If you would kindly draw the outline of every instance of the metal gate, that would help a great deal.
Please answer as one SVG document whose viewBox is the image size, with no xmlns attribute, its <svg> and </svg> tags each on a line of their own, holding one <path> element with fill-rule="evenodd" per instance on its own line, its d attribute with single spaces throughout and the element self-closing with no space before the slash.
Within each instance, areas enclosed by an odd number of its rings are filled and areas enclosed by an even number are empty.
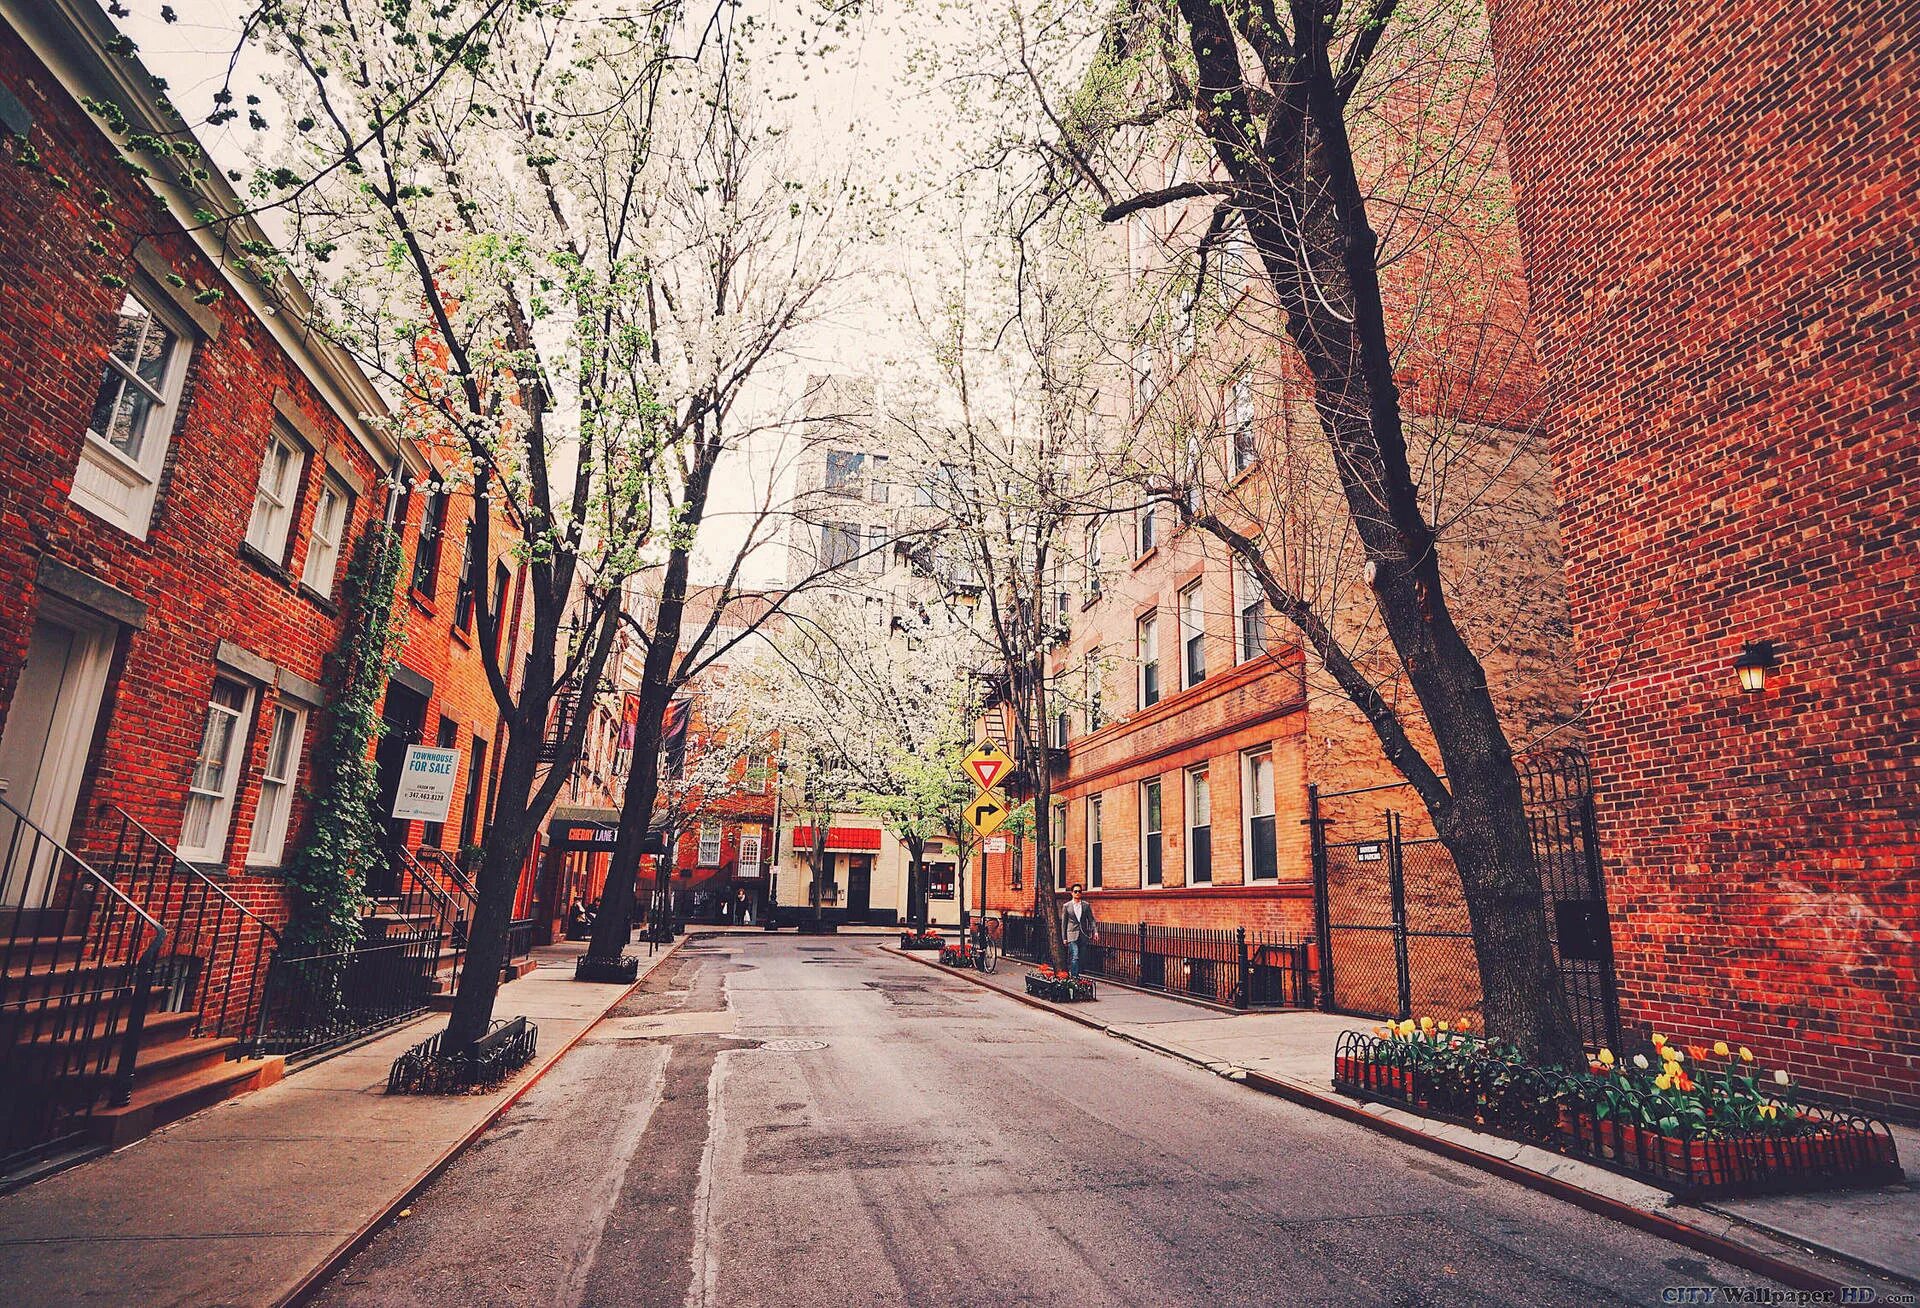
<svg viewBox="0 0 1920 1308">
<path fill-rule="evenodd" d="M 1317 918 L 1323 961 L 1323 1004 L 1332 1011 L 1379 1017 L 1445 1016 L 1476 1011 L 1482 999 L 1477 959 L 1459 879 L 1450 854 L 1436 838 L 1405 838 L 1398 812 L 1385 809 L 1376 839 L 1331 841 L 1321 811 L 1322 795 L 1310 787 L 1310 812 Z M 1590 774 L 1583 753 L 1567 748 L 1524 761 L 1521 779 L 1537 869 L 1547 898 L 1549 934 L 1576 1028 L 1590 1045 L 1618 1043 L 1618 1013 L 1607 910 L 1593 819 Z"/>
</svg>

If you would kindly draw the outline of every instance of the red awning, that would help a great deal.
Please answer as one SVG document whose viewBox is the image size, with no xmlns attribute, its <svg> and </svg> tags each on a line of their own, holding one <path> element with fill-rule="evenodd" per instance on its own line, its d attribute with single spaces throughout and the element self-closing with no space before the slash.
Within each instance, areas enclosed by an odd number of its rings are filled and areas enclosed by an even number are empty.
<svg viewBox="0 0 1920 1308">
<path fill-rule="evenodd" d="M 829 852 L 856 851 L 878 851 L 881 847 L 881 831 L 876 828 L 854 828 L 829 826 L 826 847 Z M 813 849 L 814 829 L 810 824 L 793 828 L 793 847 L 796 852 L 804 854 Z"/>
</svg>

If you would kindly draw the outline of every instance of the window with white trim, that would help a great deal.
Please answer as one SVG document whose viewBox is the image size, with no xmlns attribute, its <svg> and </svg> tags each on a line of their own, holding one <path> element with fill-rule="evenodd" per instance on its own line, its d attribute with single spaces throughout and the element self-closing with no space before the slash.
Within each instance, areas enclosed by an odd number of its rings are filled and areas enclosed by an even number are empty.
<svg viewBox="0 0 1920 1308">
<path fill-rule="evenodd" d="M 302 575 L 302 583 L 317 594 L 331 596 L 352 506 L 352 494 L 337 476 L 329 474 L 323 478 L 317 499 Z"/>
<path fill-rule="evenodd" d="M 865 457 L 860 451 L 830 450 L 826 452 L 824 486 L 827 490 L 853 495 L 860 494 L 860 486 Z"/>
<path fill-rule="evenodd" d="M 1243 373 L 1230 385 L 1225 403 L 1224 424 L 1230 445 L 1233 474 L 1237 476 L 1251 467 L 1257 460 L 1257 451 L 1251 378 Z"/>
<path fill-rule="evenodd" d="M 1056 890 L 1066 890 L 1068 870 L 1066 805 L 1063 800 L 1052 804 L 1052 814 L 1050 836 L 1054 856 Z"/>
<path fill-rule="evenodd" d="M 119 309 L 116 333 L 92 410 L 71 494 L 75 504 L 140 538 L 145 537 L 167 451 L 191 348 L 186 325 L 159 306 L 159 298 L 128 290 Z"/>
<path fill-rule="evenodd" d="M 871 467 L 868 477 L 867 496 L 871 503 L 887 503 L 890 499 L 890 481 L 888 475 L 889 456 L 884 455 L 872 455 L 870 461 Z"/>
<path fill-rule="evenodd" d="M 1149 613 L 1138 619 L 1136 641 L 1139 667 L 1138 704 L 1142 710 L 1156 704 L 1160 697 L 1157 632 L 1157 621 L 1154 614 Z"/>
<path fill-rule="evenodd" d="M 1102 588 L 1101 523 L 1096 519 L 1086 527 L 1085 542 L 1085 573 L 1084 578 L 1085 598 L 1090 601 L 1099 597 Z"/>
<path fill-rule="evenodd" d="M 1191 885 L 1211 884 L 1212 878 L 1211 855 L 1210 781 L 1208 769 L 1204 766 L 1189 769 L 1186 774 L 1187 871 L 1187 882 Z"/>
<path fill-rule="evenodd" d="M 273 866 L 280 863 L 285 847 L 294 789 L 303 742 L 306 720 L 306 710 L 284 703 L 275 703 L 271 711 L 271 729 L 254 822 L 249 842 L 248 864 L 258 866 Z"/>
<path fill-rule="evenodd" d="M 1088 872 L 1087 889 L 1100 889 L 1103 884 L 1103 796 L 1096 795 L 1089 798 L 1087 808 Z"/>
<path fill-rule="evenodd" d="M 1163 885 L 1162 785 L 1159 778 L 1140 782 L 1141 886 L 1156 887 Z"/>
<path fill-rule="evenodd" d="M 258 477 L 254 502 L 245 539 L 248 545 L 276 564 L 285 562 L 305 460 L 305 450 L 288 431 L 276 424 L 264 453 Z"/>
<path fill-rule="evenodd" d="M 245 683 L 225 677 L 217 677 L 206 705 L 202 739 L 191 774 L 179 848 L 181 856 L 197 861 L 223 862 L 236 789 L 243 764 L 246 732 L 253 692 Z"/>
<path fill-rule="evenodd" d="M 1235 597 L 1235 636 L 1238 662 L 1244 662 L 1266 652 L 1267 640 L 1267 610 L 1265 594 L 1258 580 L 1244 563 L 1236 558 L 1233 570 Z"/>
<path fill-rule="evenodd" d="M 1155 548 L 1157 537 L 1155 507 L 1149 504 L 1142 507 L 1136 515 L 1136 558 L 1143 556 Z"/>
<path fill-rule="evenodd" d="M 721 853 L 721 827 L 717 824 L 703 824 L 700 830 L 698 848 L 698 862 L 700 866 L 711 867 L 719 864 Z"/>
<path fill-rule="evenodd" d="M 1202 603 L 1202 586 L 1200 581 L 1196 581 L 1178 593 L 1178 617 L 1180 628 L 1182 676 L 1184 686 L 1191 687 L 1204 681 L 1206 677 L 1204 611 Z"/>
<path fill-rule="evenodd" d="M 1271 750 L 1244 754 L 1244 806 L 1246 818 L 1247 881 L 1277 880 L 1277 853 L 1274 808 L 1274 776 Z"/>
</svg>

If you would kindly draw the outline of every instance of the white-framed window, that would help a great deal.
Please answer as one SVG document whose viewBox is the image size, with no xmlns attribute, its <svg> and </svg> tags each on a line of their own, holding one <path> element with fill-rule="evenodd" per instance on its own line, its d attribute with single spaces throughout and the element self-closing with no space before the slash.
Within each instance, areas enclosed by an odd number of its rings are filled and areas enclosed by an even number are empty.
<svg viewBox="0 0 1920 1308">
<path fill-rule="evenodd" d="M 1187 882 L 1191 885 L 1211 884 L 1212 879 L 1211 850 L 1210 781 L 1207 767 L 1203 766 L 1186 770 Z"/>
<path fill-rule="evenodd" d="M 876 574 L 884 574 L 888 565 L 887 530 L 884 526 L 871 525 L 866 528 L 866 556 L 864 563 L 867 571 Z"/>
<path fill-rule="evenodd" d="M 1255 428 L 1252 386 L 1250 377 L 1244 373 L 1233 381 L 1229 387 L 1224 408 L 1224 425 L 1230 446 L 1233 474 L 1237 476 L 1252 466 L 1258 458 Z"/>
<path fill-rule="evenodd" d="M 1088 889 L 1099 889 L 1103 884 L 1103 796 L 1095 795 L 1089 798 L 1087 805 L 1087 832 L 1088 852 L 1087 857 Z"/>
<path fill-rule="evenodd" d="M 320 595 L 331 596 L 351 510 L 352 494 L 337 476 L 329 474 L 323 478 L 317 499 L 302 576 L 303 584 Z"/>
<path fill-rule="evenodd" d="M 1136 635 L 1137 657 L 1139 665 L 1138 702 L 1142 710 L 1158 702 L 1160 695 L 1157 635 L 1157 620 L 1155 614 L 1149 613 L 1138 618 Z"/>
<path fill-rule="evenodd" d="M 1070 738 L 1070 714 L 1065 711 L 1058 711 L 1053 716 L 1050 744 L 1054 749 L 1067 749 Z"/>
<path fill-rule="evenodd" d="M 825 459 L 825 489 L 846 494 L 859 495 L 865 456 L 862 452 L 842 450 L 828 450 Z"/>
<path fill-rule="evenodd" d="M 850 566 L 861 554 L 863 547 L 863 533 L 858 525 L 842 523 L 827 523 L 821 525 L 821 543 L 820 564 L 827 568 L 838 568 Z"/>
<path fill-rule="evenodd" d="M 1206 679 L 1204 607 L 1202 601 L 1202 583 L 1197 580 L 1178 593 L 1178 618 L 1180 629 L 1182 676 L 1183 687 L 1193 687 Z"/>
<path fill-rule="evenodd" d="M 1244 662 L 1264 653 L 1266 649 L 1267 608 L 1264 591 L 1250 569 L 1236 558 L 1233 570 L 1235 598 L 1235 636 L 1238 662 Z"/>
<path fill-rule="evenodd" d="M 867 488 L 867 498 L 871 503 L 888 503 L 890 498 L 890 482 L 888 476 L 889 456 L 876 454 L 871 457 Z"/>
<path fill-rule="evenodd" d="M 280 863 L 285 847 L 295 782 L 298 770 L 306 724 L 306 710 L 284 703 L 276 703 L 271 709 L 271 729 L 255 818 L 249 842 L 248 864 L 273 866 Z"/>
<path fill-rule="evenodd" d="M 1086 598 L 1090 601 L 1099 597 L 1102 587 L 1101 521 L 1096 519 L 1086 527 L 1085 542 L 1085 572 L 1084 581 Z"/>
<path fill-rule="evenodd" d="M 1162 783 L 1157 777 L 1140 783 L 1141 886 L 1146 887 L 1158 887 L 1164 883 L 1162 818 Z"/>
<path fill-rule="evenodd" d="M 71 497 L 82 508 L 144 540 L 173 428 L 191 347 L 188 327 L 161 305 L 160 297 L 129 289 L 119 309 L 116 333 L 93 406 Z"/>
<path fill-rule="evenodd" d="M 305 460 L 305 450 L 291 434 L 276 423 L 262 459 L 251 516 L 245 538 L 248 545 L 275 563 L 285 562 Z"/>
<path fill-rule="evenodd" d="M 1247 853 L 1246 880 L 1251 881 L 1277 880 L 1277 852 L 1274 809 L 1274 778 L 1272 754 L 1269 749 L 1244 754 L 1244 778 L 1245 846 Z"/>
<path fill-rule="evenodd" d="M 741 876 L 758 876 L 762 859 L 762 836 L 760 831 L 756 829 L 743 830 L 740 837 L 738 862 Z"/>
<path fill-rule="evenodd" d="M 1097 732 L 1104 724 L 1104 715 L 1102 691 L 1102 671 L 1098 648 L 1088 651 L 1085 663 L 1085 671 L 1087 715 L 1087 733 Z"/>
<path fill-rule="evenodd" d="M 1157 537 L 1155 508 L 1151 503 L 1141 507 L 1136 515 L 1136 558 L 1142 557 L 1155 548 Z"/>
<path fill-rule="evenodd" d="M 235 794 L 244 759 L 244 748 L 253 690 L 243 682 L 222 676 L 215 679 L 205 711 L 202 739 L 191 775 L 179 849 L 182 857 L 202 862 L 223 862 Z"/>
<path fill-rule="evenodd" d="M 1202 443 L 1199 434 L 1192 433 L 1187 438 L 1183 475 L 1186 487 L 1184 497 L 1189 515 L 1197 516 L 1201 513 L 1203 500 L 1204 460 Z"/>
<path fill-rule="evenodd" d="M 703 824 L 700 829 L 698 847 L 698 862 L 700 866 L 708 867 L 717 866 L 720 860 L 722 832 L 719 824 Z"/>
<path fill-rule="evenodd" d="M 1065 890 L 1067 883 L 1068 864 L 1067 849 L 1067 829 L 1066 806 L 1064 801 L 1056 801 L 1052 807 L 1052 820 L 1050 834 L 1055 866 L 1056 890 Z"/>
</svg>

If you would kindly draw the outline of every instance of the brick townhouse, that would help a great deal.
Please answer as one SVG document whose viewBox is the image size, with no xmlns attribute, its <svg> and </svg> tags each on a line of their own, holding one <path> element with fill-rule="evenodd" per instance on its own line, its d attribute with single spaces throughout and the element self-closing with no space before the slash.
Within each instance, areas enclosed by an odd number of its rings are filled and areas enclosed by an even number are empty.
<svg viewBox="0 0 1920 1308">
<path fill-rule="evenodd" d="M 1385 759 L 1371 729 L 1289 625 L 1272 617 L 1255 580 L 1213 536 L 1186 528 L 1172 503 L 1127 506 L 1089 525 L 1060 576 L 1053 614 L 1069 633 L 1048 666 L 1058 701 L 1049 729 L 1056 887 L 1083 882 L 1098 913 L 1112 921 L 1308 937 L 1316 929 L 1308 787 L 1322 793 L 1320 811 L 1337 839 L 1385 839 L 1390 808 L 1414 835 L 1431 833 L 1421 803 Z M 1577 740 L 1565 603 L 1550 470 L 1537 428 L 1538 378 L 1526 337 L 1517 248 L 1510 227 L 1492 233 L 1474 253 L 1498 270 L 1479 320 L 1389 278 L 1389 313 L 1400 322 L 1423 295 L 1424 312 L 1450 324 L 1404 354 L 1400 379 L 1414 442 L 1429 428 L 1475 433 L 1448 457 L 1457 480 L 1489 489 L 1474 510 L 1452 526 L 1441 547 L 1452 607 L 1477 647 L 1515 747 L 1543 738 Z M 1246 248 L 1228 243 L 1216 320 L 1177 347 L 1143 346 L 1104 397 L 1105 418 L 1139 465 L 1200 482 L 1193 502 L 1265 540 L 1283 573 L 1316 578 L 1324 613 L 1419 741 L 1431 740 L 1383 640 L 1362 627 L 1371 612 L 1354 549 L 1338 548 L 1346 517 L 1301 365 L 1284 349 Z M 1115 241 L 1114 266 L 1135 273 L 1197 234 L 1193 213 L 1172 209 L 1130 220 Z M 1017 838 L 986 858 L 988 907 L 1022 912 L 1033 904 L 1033 848 Z M 1411 879 L 1408 894 L 1465 922 L 1450 864 Z M 1478 1002 L 1470 951 L 1444 965 L 1456 974 L 1434 988 Z M 1389 994 L 1348 997 L 1357 1011 L 1397 1007 Z M 1387 946 L 1357 935 L 1334 943 L 1347 950 Z"/>
<path fill-rule="evenodd" d="M 1494 0 L 1490 7 L 1560 483 L 1580 694 L 1586 706 L 1623 1008 L 1630 1025 L 1698 1041 L 1723 1036 L 1785 1063 L 1810 1087 L 1920 1114 L 1920 731 L 1920 393 L 1913 366 L 1920 353 L 1920 100 L 1920 31 L 1885 7 L 1773 3 L 1718 9 L 1612 1 L 1576 6 Z"/>
<path fill-rule="evenodd" d="M 399 441 L 362 416 L 383 412 L 382 398 L 349 358 L 299 326 L 303 292 L 283 285 L 276 306 L 220 265 L 218 237 L 189 222 L 193 203 L 168 186 L 161 160 L 145 180 L 121 164 L 115 140 L 81 100 L 117 105 L 137 131 L 179 132 L 139 62 L 110 50 L 115 30 L 97 5 L 0 5 L 0 110 L 8 136 L 0 285 L 0 777 L 25 823 L 0 810 L 0 908 L 10 966 L 28 976 L 0 993 L 0 1040 L 31 1033 L 40 1020 L 34 970 L 124 966 L 120 953 L 163 932 L 171 996 L 148 1020 L 130 1104 L 94 1118 L 116 1140 L 271 1073 L 258 1059 L 223 1062 L 255 1017 L 275 931 L 287 918 L 281 870 L 304 834 L 330 659 L 342 642 L 346 579 L 357 544 L 383 520 L 401 525 L 404 647 L 381 710 L 390 730 L 378 749 L 384 813 L 390 809 L 399 757 L 410 743 L 442 744 L 460 751 L 452 810 L 444 824 L 385 823 L 389 859 L 367 872 L 373 894 L 410 890 L 450 937 L 467 909 L 452 871 L 419 890 L 422 848 L 454 854 L 484 838 L 498 763 L 500 720 L 480 662 L 472 605 L 479 587 L 510 615 L 523 608 L 514 522 L 497 514 L 490 560 L 466 550 L 472 496 L 432 492 L 438 455 L 426 441 Z M 51 1127 L 25 1110 L 0 1122 L 0 1165 L 19 1147 L 43 1148 Z M 501 624 L 502 661 L 512 668 L 523 640 L 517 617 Z M 56 841 L 76 851 L 98 876 L 52 852 Z M 34 1073 L 7 1096 L 31 1108 Z M 121 910 L 109 883 L 139 906 Z"/>
</svg>

